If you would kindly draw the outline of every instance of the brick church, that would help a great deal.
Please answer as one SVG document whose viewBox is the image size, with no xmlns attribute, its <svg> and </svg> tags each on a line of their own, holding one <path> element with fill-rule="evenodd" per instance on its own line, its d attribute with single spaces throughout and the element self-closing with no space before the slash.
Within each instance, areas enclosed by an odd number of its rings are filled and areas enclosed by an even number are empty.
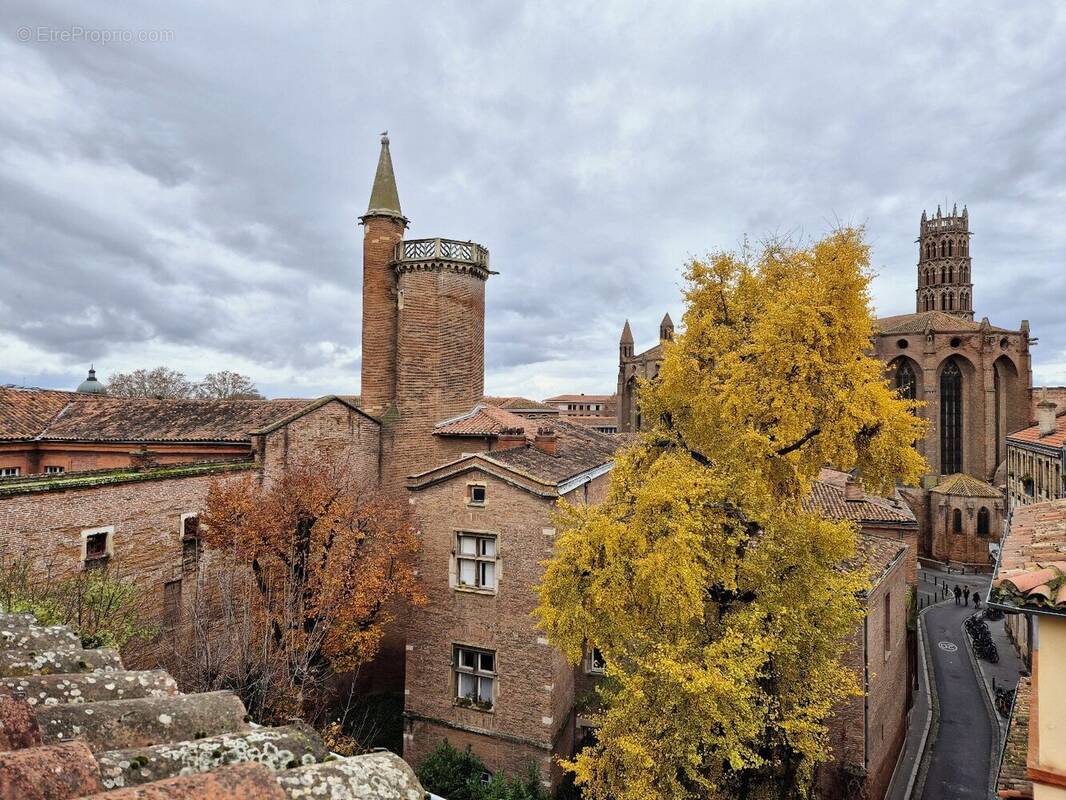
<svg viewBox="0 0 1066 800">
<path fill-rule="evenodd" d="M 1016 330 L 992 325 L 987 317 L 974 321 L 969 216 L 965 205 L 960 214 L 956 207 L 946 216 L 939 207 L 933 216 L 922 213 L 919 230 L 915 313 L 878 318 L 871 349 L 885 365 L 886 378 L 903 396 L 926 403 L 919 413 L 929 422 L 926 438 L 915 444 L 930 466 L 921 486 L 903 490 L 921 525 L 920 550 L 922 557 L 959 567 L 989 570 L 1005 517 L 1006 437 L 1030 425 L 1032 385 L 1029 323 L 1024 319 Z M 673 324 L 667 314 L 660 327 L 658 344 L 636 353 L 632 331 L 627 320 L 619 344 L 618 399 L 619 431 L 634 431 L 641 427 L 637 396 L 638 381 L 655 379 L 662 359 L 662 343 L 673 336 Z"/>
</svg>

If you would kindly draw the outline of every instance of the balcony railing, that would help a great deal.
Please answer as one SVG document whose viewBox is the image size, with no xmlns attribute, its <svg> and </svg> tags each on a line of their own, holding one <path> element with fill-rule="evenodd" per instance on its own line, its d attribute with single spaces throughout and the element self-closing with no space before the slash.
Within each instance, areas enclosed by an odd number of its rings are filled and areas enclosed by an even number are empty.
<svg viewBox="0 0 1066 800">
<path fill-rule="evenodd" d="M 465 263 L 488 269 L 489 263 L 489 254 L 487 249 L 477 243 L 438 238 L 431 239 L 407 240 L 399 242 L 396 247 L 396 262 L 447 261 Z"/>
</svg>

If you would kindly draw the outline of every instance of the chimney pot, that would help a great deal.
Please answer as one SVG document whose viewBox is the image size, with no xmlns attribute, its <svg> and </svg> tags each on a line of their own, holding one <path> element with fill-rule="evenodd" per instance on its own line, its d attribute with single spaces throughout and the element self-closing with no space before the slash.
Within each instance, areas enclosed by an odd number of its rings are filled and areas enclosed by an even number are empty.
<svg viewBox="0 0 1066 800">
<path fill-rule="evenodd" d="M 1046 389 L 1044 390 L 1041 402 L 1037 404 L 1037 417 L 1039 429 L 1039 435 L 1041 438 L 1056 433 L 1056 421 L 1057 405 L 1047 399 Z"/>
<path fill-rule="evenodd" d="M 848 476 L 845 486 L 845 500 L 851 502 L 863 501 L 865 494 L 863 485 L 861 480 L 853 476 Z"/>
<path fill-rule="evenodd" d="M 526 442 L 525 429 L 520 427 L 502 429 L 497 436 L 496 447 L 493 449 L 500 450 L 511 449 L 524 446 Z"/>
<path fill-rule="evenodd" d="M 534 440 L 534 447 L 548 455 L 555 456 L 556 452 L 557 438 L 554 429 L 546 427 L 539 427 Z"/>
</svg>

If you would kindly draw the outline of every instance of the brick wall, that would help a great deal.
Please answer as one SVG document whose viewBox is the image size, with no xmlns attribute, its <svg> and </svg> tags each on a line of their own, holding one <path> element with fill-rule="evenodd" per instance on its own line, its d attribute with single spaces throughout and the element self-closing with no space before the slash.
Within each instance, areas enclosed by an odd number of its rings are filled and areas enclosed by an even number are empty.
<svg viewBox="0 0 1066 800">
<path fill-rule="evenodd" d="M 120 469 L 130 466 L 130 452 L 140 448 L 136 444 L 80 443 L 61 444 L 32 442 L 28 443 L 13 443 L 0 445 L 0 467 L 18 467 L 23 476 L 44 472 L 46 466 L 59 466 L 67 472 L 107 469 Z M 236 442 L 224 445 L 171 444 L 153 444 L 151 448 L 155 461 L 162 464 L 185 463 L 194 461 L 225 460 L 237 459 L 249 453 L 249 444 Z"/>
<path fill-rule="evenodd" d="M 182 572 L 182 552 L 180 522 L 182 514 L 202 512 L 209 486 L 216 475 L 144 481 L 40 494 L 15 495 L 0 499 L 0 554 L 32 557 L 38 570 L 58 575 L 70 574 L 82 569 L 82 530 L 113 526 L 111 568 L 124 575 L 134 577 L 146 600 L 146 620 L 151 623 L 162 619 L 164 585 L 170 581 L 194 579 L 194 575 Z M 146 651 L 133 654 L 133 668 L 144 665 Z M 216 479 L 227 480 L 233 476 L 223 475 Z"/>
<path fill-rule="evenodd" d="M 414 508 L 424 536 L 419 572 L 430 604 L 413 612 L 407 633 L 405 758 L 416 765 L 446 737 L 457 746 L 469 743 L 490 769 L 520 775 L 534 762 L 545 780 L 557 781 L 560 775 L 550 769 L 552 752 L 570 755 L 573 736 L 574 670 L 535 628 L 531 615 L 537 603 L 534 588 L 543 573 L 540 563 L 551 554 L 555 536 L 552 499 L 538 496 L 482 472 L 468 472 L 413 493 Z M 497 701 L 490 712 L 456 706 L 452 648 L 458 643 L 496 652 Z M 492 533 L 498 538 L 498 583 L 495 595 L 456 589 L 454 550 L 457 531 Z M 472 508 L 465 503 L 469 482 L 485 483 L 488 498 L 484 508 Z M 594 502 L 606 489 L 607 475 L 592 484 L 588 497 Z M 583 502 L 585 490 L 579 486 L 568 499 Z"/>
<path fill-rule="evenodd" d="M 134 578 L 145 594 L 147 623 L 162 621 L 164 584 L 182 579 L 183 605 L 190 601 L 196 573 L 182 572 L 181 515 L 203 511 L 209 486 L 214 479 L 227 480 L 232 473 L 159 479 L 154 478 L 125 483 L 0 497 L 0 555 L 24 554 L 32 556 L 38 569 L 64 575 L 82 569 L 82 530 L 113 526 L 111 567 Z M 350 460 L 359 479 L 370 486 L 377 485 L 379 472 L 379 425 L 338 401 L 331 401 L 268 435 L 256 438 L 255 449 L 267 476 L 279 474 L 289 459 L 312 449 Z M 402 656 L 402 636 L 394 631 L 382 651 L 395 661 Z M 133 664 L 149 664 L 154 650 L 144 648 L 130 655 Z M 204 552 L 202 566 L 210 569 L 211 552 Z"/>
<path fill-rule="evenodd" d="M 390 488 L 400 488 L 405 477 L 444 462 L 456 452 L 457 443 L 432 435 L 433 425 L 441 420 L 467 412 L 484 396 L 484 347 L 485 281 L 476 275 L 440 269 L 402 273 L 398 286 L 402 295 L 397 342 L 396 369 L 396 417 L 386 416 L 385 481 Z"/>
<path fill-rule="evenodd" d="M 918 413 L 929 422 L 926 436 L 917 447 L 928 461 L 930 474 L 942 475 L 940 429 L 940 379 L 943 368 L 949 359 L 954 359 L 962 371 L 963 472 L 991 481 L 997 468 L 1006 458 L 1005 436 L 1028 425 L 1030 413 L 1031 366 L 1028 339 L 1022 332 L 993 332 L 991 342 L 979 331 L 903 335 L 887 334 L 874 339 L 875 354 L 883 362 L 891 381 L 897 364 L 904 360 L 910 361 L 917 380 L 917 398 L 926 404 Z"/>
<path fill-rule="evenodd" d="M 846 784 L 845 765 L 866 766 L 868 798 L 883 797 L 905 736 L 908 698 L 907 595 L 906 562 L 901 559 L 870 593 L 865 604 L 867 622 L 856 630 L 842 659 L 843 666 L 854 672 L 861 687 L 864 677 L 864 666 L 869 668 L 869 688 L 867 697 L 858 696 L 848 699 L 837 707 L 829 721 L 829 742 L 833 755 L 819 770 L 818 785 L 826 797 L 844 797 Z M 886 613 L 886 596 L 891 610 Z M 886 622 L 889 632 L 886 650 Z"/>
<path fill-rule="evenodd" d="M 994 564 L 989 552 L 989 544 L 1000 541 L 1004 517 L 1004 500 L 995 498 L 974 498 L 930 492 L 929 499 L 930 533 L 932 545 L 930 555 L 935 561 L 982 570 L 991 570 Z M 977 535 L 977 518 L 980 508 L 988 509 L 990 525 L 988 537 Z M 961 512 L 962 533 L 955 533 L 953 518 L 956 508 Z"/>
<path fill-rule="evenodd" d="M 397 317 L 396 277 L 391 265 L 395 255 L 395 245 L 402 240 L 405 224 L 402 220 L 385 216 L 367 216 L 363 220 L 364 230 L 362 306 L 362 338 L 361 401 L 368 410 L 380 412 L 395 401 L 395 384 Z"/>
</svg>

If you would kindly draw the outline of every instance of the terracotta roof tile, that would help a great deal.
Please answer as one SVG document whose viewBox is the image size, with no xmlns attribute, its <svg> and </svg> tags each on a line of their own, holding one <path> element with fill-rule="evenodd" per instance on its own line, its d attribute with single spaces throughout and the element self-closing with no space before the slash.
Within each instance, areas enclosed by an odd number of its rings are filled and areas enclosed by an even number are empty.
<svg viewBox="0 0 1066 800">
<path fill-rule="evenodd" d="M 972 476 L 960 472 L 946 477 L 929 491 L 941 494 L 978 498 L 982 497 L 993 498 L 1002 498 L 1002 492 L 986 482 Z"/>
<path fill-rule="evenodd" d="M 852 566 L 866 566 L 870 571 L 871 586 L 876 586 L 897 561 L 902 553 L 906 550 L 906 546 L 899 541 L 859 532 L 856 539 L 856 556 L 852 561 Z"/>
<path fill-rule="evenodd" d="M 559 410 L 546 403 L 516 396 L 484 396 L 481 402 L 517 413 L 522 412 L 535 412 L 547 414 L 557 414 Z"/>
<path fill-rule="evenodd" d="M 1032 609 L 1066 615 L 1066 499 L 1017 507 L 1013 510 L 1009 527 L 992 584 L 992 601 L 1021 609 Z"/>
<path fill-rule="evenodd" d="M 882 335 L 923 333 L 927 328 L 937 332 L 975 332 L 982 329 L 981 324 L 943 311 L 928 311 L 880 318 L 875 321 L 876 331 Z M 995 326 L 989 326 L 989 331 L 1008 333 L 1012 331 Z"/>
<path fill-rule="evenodd" d="M 0 389 L 0 440 L 121 441 L 142 442 L 165 441 L 249 441 L 249 432 L 269 425 L 306 407 L 310 400 L 162 400 L 118 397 L 4 387 Z"/>
<path fill-rule="evenodd" d="M 434 434 L 442 436 L 497 436 L 506 429 L 523 429 L 531 427 L 530 421 L 512 412 L 481 401 L 471 411 L 464 415 L 440 422 L 434 428 Z M 535 430 L 530 430 L 527 434 L 527 438 L 531 438 Z"/>
<path fill-rule="evenodd" d="M 621 441 L 613 435 L 601 433 L 585 426 L 558 420 L 551 425 L 557 437 L 556 455 L 550 455 L 529 444 L 525 446 L 481 454 L 483 458 L 543 481 L 561 483 L 577 475 L 613 461 L 615 451 L 620 447 Z"/>
<path fill-rule="evenodd" d="M 911 509 L 895 491 L 891 499 L 881 497 L 875 494 L 863 492 L 861 500 L 846 500 L 846 485 L 849 474 L 827 468 L 821 470 L 817 480 L 813 482 L 811 494 L 804 503 L 809 510 L 815 510 L 830 519 L 839 520 L 850 520 L 855 522 L 916 524 L 916 519 Z"/>
<path fill-rule="evenodd" d="M 614 402 L 617 398 L 615 394 L 607 395 L 573 394 L 565 394 L 545 399 L 544 403 L 557 403 L 561 402 L 570 403 L 607 403 Z"/>
<path fill-rule="evenodd" d="M 1032 782 L 1027 778 L 1027 767 L 1031 690 L 1031 679 L 1023 676 L 1017 684 L 1006 740 L 999 769 L 996 789 L 1000 797 L 1032 798 L 1033 794 Z"/>
<path fill-rule="evenodd" d="M 1034 425 L 1009 435 L 1007 440 L 1024 443 L 1033 443 L 1053 448 L 1060 448 L 1066 446 L 1066 409 L 1056 415 L 1056 431 L 1046 436 L 1040 436 L 1039 425 Z"/>
</svg>

